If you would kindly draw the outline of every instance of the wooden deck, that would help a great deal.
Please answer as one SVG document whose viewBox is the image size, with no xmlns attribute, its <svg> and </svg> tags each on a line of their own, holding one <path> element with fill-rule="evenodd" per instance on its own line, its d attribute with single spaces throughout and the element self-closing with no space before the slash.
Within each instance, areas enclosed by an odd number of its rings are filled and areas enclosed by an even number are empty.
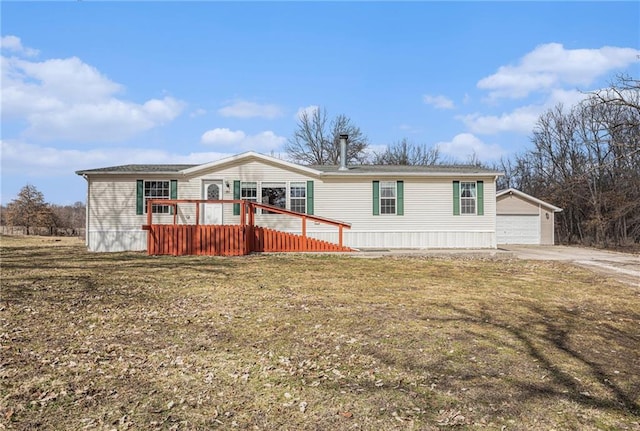
<svg viewBox="0 0 640 431">
<path fill-rule="evenodd" d="M 148 200 L 147 224 L 142 227 L 148 231 L 147 252 L 151 255 L 206 255 L 237 256 L 246 255 L 253 252 L 341 252 L 354 251 L 342 244 L 343 228 L 349 228 L 350 224 L 321 217 L 299 213 L 268 205 L 239 200 Z M 209 225 L 199 224 L 199 208 L 201 203 L 222 203 L 239 204 L 241 208 L 240 225 Z M 301 234 L 290 233 L 255 225 L 255 208 L 261 208 L 274 212 L 300 218 L 302 227 Z M 337 226 L 339 233 L 339 243 L 336 244 L 308 237 L 306 233 L 307 220 Z M 153 224 L 152 204 L 172 205 L 174 215 L 172 224 Z M 196 204 L 196 224 L 177 224 L 177 218 L 179 204 Z"/>
</svg>

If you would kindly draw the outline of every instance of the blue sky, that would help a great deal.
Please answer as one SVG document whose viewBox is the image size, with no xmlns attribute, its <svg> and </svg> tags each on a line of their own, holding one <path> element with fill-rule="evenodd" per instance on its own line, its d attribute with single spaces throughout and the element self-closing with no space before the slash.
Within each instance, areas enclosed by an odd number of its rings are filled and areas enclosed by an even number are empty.
<svg viewBox="0 0 640 431">
<path fill-rule="evenodd" d="M 134 2 L 1 2 L 2 62 L 2 170 L 1 203 L 7 204 L 27 182 L 36 186 L 50 203 L 67 204 L 85 200 L 86 182 L 73 171 L 128 163 L 203 163 L 248 150 L 279 155 L 295 129 L 299 112 L 321 106 L 331 115 L 346 114 L 364 131 L 375 151 L 406 137 L 412 143 L 436 146 L 447 159 L 466 162 L 472 154 L 489 163 L 530 149 L 530 134 L 538 115 L 558 103 L 572 105 L 585 96 L 582 92 L 604 87 L 620 72 L 640 77 L 640 5 L 636 2 L 344 2 Z"/>
</svg>

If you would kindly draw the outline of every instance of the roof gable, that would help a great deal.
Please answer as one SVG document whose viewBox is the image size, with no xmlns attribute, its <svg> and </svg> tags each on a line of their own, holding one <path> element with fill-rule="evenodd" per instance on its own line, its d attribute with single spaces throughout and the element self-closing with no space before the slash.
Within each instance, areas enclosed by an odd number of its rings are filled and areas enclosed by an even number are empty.
<svg viewBox="0 0 640 431">
<path fill-rule="evenodd" d="M 321 175 L 321 171 L 306 166 L 300 165 L 251 151 L 243 153 L 215 161 L 191 167 L 182 171 L 186 175 L 196 174 L 199 172 L 212 169 L 217 169 L 240 162 L 259 161 L 278 166 L 286 170 L 292 170 L 305 173 L 311 175 L 317 176 Z"/>
<path fill-rule="evenodd" d="M 509 188 L 496 193 L 496 199 L 506 195 L 514 195 L 519 197 L 530 202 L 543 206 L 555 212 L 561 212 L 562 208 L 557 207 L 547 202 L 541 200 L 514 188 Z"/>
</svg>

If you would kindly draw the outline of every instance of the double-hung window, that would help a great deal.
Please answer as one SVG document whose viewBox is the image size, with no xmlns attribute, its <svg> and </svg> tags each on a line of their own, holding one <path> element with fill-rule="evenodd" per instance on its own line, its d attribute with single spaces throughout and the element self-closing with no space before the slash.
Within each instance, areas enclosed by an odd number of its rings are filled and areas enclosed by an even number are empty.
<svg viewBox="0 0 640 431">
<path fill-rule="evenodd" d="M 291 182 L 290 185 L 290 209 L 297 212 L 304 213 L 306 212 L 306 188 L 307 186 L 305 182 Z"/>
<path fill-rule="evenodd" d="M 479 180 L 477 181 L 453 181 L 453 215 L 476 215 L 480 216 L 484 215 L 484 181 Z"/>
<path fill-rule="evenodd" d="M 380 181 L 380 214 L 396 214 L 396 181 Z"/>
<path fill-rule="evenodd" d="M 476 188 L 476 182 L 460 182 L 460 198 L 461 214 L 476 214 L 476 201 L 477 197 Z"/>
<path fill-rule="evenodd" d="M 170 199 L 170 181 L 144 181 L 143 191 L 144 189 L 144 213 L 147 213 L 147 207 L 148 209 L 147 200 L 150 199 Z M 170 205 L 152 204 L 152 213 L 161 213 L 166 214 L 170 212 Z"/>
<path fill-rule="evenodd" d="M 247 201 L 257 202 L 257 182 L 242 182 L 240 190 L 240 199 L 249 200 Z"/>
<path fill-rule="evenodd" d="M 373 181 L 373 215 L 404 215 L 404 181 Z"/>
</svg>

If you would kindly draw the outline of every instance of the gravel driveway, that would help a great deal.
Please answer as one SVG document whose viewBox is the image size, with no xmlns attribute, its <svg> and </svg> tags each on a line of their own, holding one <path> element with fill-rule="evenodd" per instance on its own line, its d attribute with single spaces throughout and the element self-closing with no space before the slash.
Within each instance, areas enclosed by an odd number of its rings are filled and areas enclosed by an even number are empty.
<svg viewBox="0 0 640 431">
<path fill-rule="evenodd" d="M 614 252 L 580 247 L 556 246 L 533 246 L 511 245 L 502 245 L 498 248 L 511 252 L 519 258 L 523 259 L 567 261 L 594 271 L 611 277 L 640 288 L 640 255 Z"/>
</svg>

